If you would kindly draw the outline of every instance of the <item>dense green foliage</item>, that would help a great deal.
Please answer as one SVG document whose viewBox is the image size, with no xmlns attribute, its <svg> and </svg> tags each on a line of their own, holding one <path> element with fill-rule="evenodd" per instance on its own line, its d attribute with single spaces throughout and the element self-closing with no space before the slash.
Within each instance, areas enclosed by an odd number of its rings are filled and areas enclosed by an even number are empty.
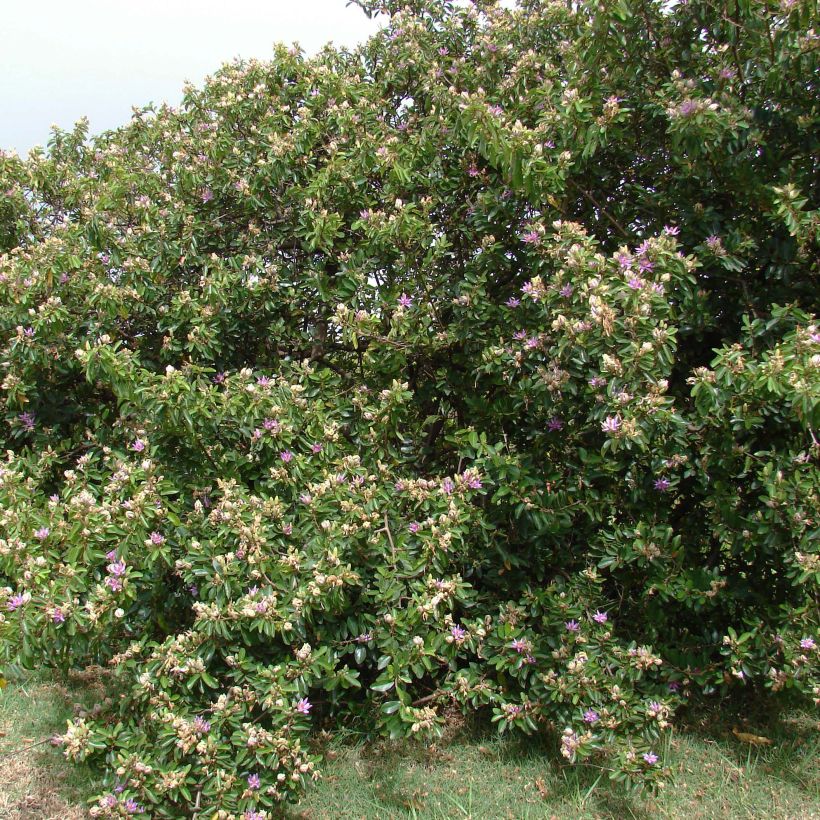
<svg viewBox="0 0 820 820">
<path fill-rule="evenodd" d="M 796 689 L 818 700 L 820 332 L 810 313 L 818 286 L 818 44 L 809 1 L 669 4 L 632 0 L 609 4 L 522 1 L 517 8 L 418 0 L 387 4 L 384 30 L 354 53 L 328 49 L 310 60 L 282 46 L 272 62 L 227 65 L 176 109 L 143 110 L 119 131 L 88 140 L 82 124 L 26 160 L 0 154 L 0 327 L 4 457 L 0 474 L 0 657 L 23 664 L 110 662 L 122 697 L 117 711 L 73 723 L 63 738 L 68 756 L 106 759 L 112 788 L 93 809 L 97 815 L 264 817 L 318 773 L 304 736 L 312 726 L 346 723 L 394 736 L 435 733 L 449 704 L 484 711 L 502 730 L 553 731 L 564 757 L 606 767 L 617 778 L 643 785 L 664 778 L 657 742 L 681 699 L 741 686 Z"/>
</svg>

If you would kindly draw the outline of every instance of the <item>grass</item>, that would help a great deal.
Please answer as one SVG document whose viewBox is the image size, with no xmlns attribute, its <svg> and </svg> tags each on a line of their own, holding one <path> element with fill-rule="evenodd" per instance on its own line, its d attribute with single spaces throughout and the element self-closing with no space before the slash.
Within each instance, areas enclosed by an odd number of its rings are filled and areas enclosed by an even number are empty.
<svg viewBox="0 0 820 820">
<path fill-rule="evenodd" d="M 538 740 L 458 733 L 451 739 L 433 748 L 404 744 L 362 745 L 336 740 L 326 752 L 332 759 L 325 764 L 324 777 L 292 813 L 291 817 L 318 820 L 342 818 L 424 818 L 447 820 L 458 818 L 509 818 L 515 820 L 550 818 L 688 818 L 820 818 L 820 736 L 816 717 L 797 709 L 781 716 L 761 714 L 752 725 L 744 725 L 740 715 L 700 716 L 704 725 L 694 725 L 672 737 L 665 756 L 674 773 L 674 783 L 656 796 L 635 797 L 613 786 L 595 770 L 563 766 L 552 745 Z M 774 742 L 771 747 L 755 747 L 738 741 L 730 731 L 735 722 L 743 729 L 770 737 Z"/>
<path fill-rule="evenodd" d="M 702 713 L 671 737 L 665 758 L 674 771 L 674 783 L 655 796 L 632 796 L 599 778 L 595 770 L 564 767 L 549 741 L 523 738 L 503 738 L 456 726 L 436 745 L 382 742 L 367 744 L 339 735 L 324 744 L 324 777 L 287 816 L 291 820 L 323 820 L 401 818 L 416 820 L 573 818 L 682 818 L 689 820 L 720 818 L 820 818 L 820 728 L 816 716 L 794 707 L 784 711 L 724 706 L 719 713 Z M 91 770 L 69 765 L 46 740 L 64 727 L 66 718 L 104 697 L 93 672 L 59 684 L 37 676 L 12 681 L 0 694 L 0 816 L 4 820 L 73 820 L 86 817 L 85 800 L 100 787 Z M 772 746 L 760 747 L 741 742 L 731 733 L 732 726 L 773 739 Z"/>
<path fill-rule="evenodd" d="M 11 680 L 5 689 L 0 690 L 0 820 L 76 820 L 87 817 L 84 801 L 97 789 L 97 779 L 87 767 L 70 765 L 49 742 L 50 737 L 65 730 L 67 718 L 104 696 L 92 673 L 73 676 L 63 683 L 49 681 L 39 676 Z"/>
</svg>

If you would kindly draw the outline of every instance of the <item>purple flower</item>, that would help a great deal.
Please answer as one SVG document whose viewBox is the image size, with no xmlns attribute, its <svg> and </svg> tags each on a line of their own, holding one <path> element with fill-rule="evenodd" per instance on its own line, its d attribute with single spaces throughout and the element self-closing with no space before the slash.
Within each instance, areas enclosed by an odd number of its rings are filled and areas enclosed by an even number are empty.
<svg viewBox="0 0 820 820">
<path fill-rule="evenodd" d="M 8 611 L 14 611 L 26 603 L 26 599 L 24 595 L 18 594 L 13 596 L 9 599 L 7 603 L 7 607 Z"/>
<path fill-rule="evenodd" d="M 563 428 L 564 424 L 562 420 L 557 417 L 553 417 L 547 424 L 547 430 L 550 432 L 554 432 L 559 431 Z"/>
<path fill-rule="evenodd" d="M 122 581 L 118 578 L 109 576 L 105 579 L 105 583 L 112 591 L 117 592 L 121 590 L 123 586 Z"/>
<path fill-rule="evenodd" d="M 503 113 L 503 108 L 499 105 L 495 104 L 488 107 L 489 112 L 496 116 L 501 116 Z"/>
<path fill-rule="evenodd" d="M 511 720 L 516 719 L 520 715 L 521 711 L 521 706 L 514 704 L 508 704 L 503 707 L 507 720 Z"/>
<path fill-rule="evenodd" d="M 257 384 L 262 387 L 265 388 L 269 387 L 272 383 L 272 381 L 269 377 L 265 376 L 261 376 L 257 378 Z"/>
<path fill-rule="evenodd" d="M 505 304 L 508 308 L 514 309 L 520 306 L 520 299 L 514 297 L 510 297 Z"/>
<path fill-rule="evenodd" d="M 662 477 L 654 480 L 654 487 L 656 491 L 662 492 L 666 492 L 671 485 L 668 479 Z"/>
<path fill-rule="evenodd" d="M 280 458 L 284 463 L 288 463 L 292 461 L 293 457 L 293 453 L 289 450 L 285 450 L 280 453 Z"/>
<path fill-rule="evenodd" d="M 194 731 L 199 735 L 206 734 L 210 731 L 211 726 L 210 722 L 198 715 L 193 722 Z"/>
<path fill-rule="evenodd" d="M 570 620 L 565 623 L 565 627 L 567 631 L 572 632 L 580 632 L 580 624 L 575 620 Z"/>
<path fill-rule="evenodd" d="M 584 712 L 583 719 L 587 724 L 593 724 L 599 721 L 600 717 L 598 713 L 591 709 L 589 709 Z"/>
<path fill-rule="evenodd" d="M 706 238 L 706 244 L 711 250 L 715 250 L 721 247 L 722 243 L 720 237 L 716 235 L 711 235 Z"/>
<path fill-rule="evenodd" d="M 164 536 L 158 532 L 152 532 L 150 535 L 150 540 L 152 544 L 157 545 L 161 545 L 165 540 Z"/>
<path fill-rule="evenodd" d="M 120 577 L 124 575 L 126 571 L 126 566 L 125 561 L 121 560 L 119 561 L 113 562 L 107 566 L 107 570 L 109 574 L 116 577 Z"/>
<path fill-rule="evenodd" d="M 249 775 L 247 779 L 248 787 L 253 790 L 258 790 L 261 785 L 261 780 L 259 775 L 254 773 L 254 774 Z"/>
<path fill-rule="evenodd" d="M 605 624 L 608 620 L 608 615 L 606 612 L 596 611 L 592 618 L 595 622 L 599 624 Z"/>
<path fill-rule="evenodd" d="M 678 107 L 678 112 L 681 116 L 688 117 L 692 115 L 697 111 L 698 107 L 697 103 L 692 100 L 683 100 Z"/>
<path fill-rule="evenodd" d="M 311 711 L 312 705 L 307 698 L 302 698 L 296 703 L 295 709 L 298 713 L 306 715 Z"/>
<path fill-rule="evenodd" d="M 371 215 L 371 211 L 367 209 L 363 209 L 362 211 L 361 209 L 359 215 L 361 220 L 366 220 L 370 219 Z"/>
<path fill-rule="evenodd" d="M 607 382 L 604 378 L 595 376 L 589 379 L 588 383 L 591 387 L 595 388 L 605 386 Z"/>
<path fill-rule="evenodd" d="M 800 644 L 801 649 L 806 650 L 810 650 L 815 648 L 815 643 L 814 639 L 810 637 L 805 638 L 801 639 Z"/>
<path fill-rule="evenodd" d="M 412 298 L 405 293 L 402 293 L 397 301 L 399 307 L 404 308 L 409 308 L 412 304 Z"/>
<path fill-rule="evenodd" d="M 622 269 L 627 269 L 631 268 L 633 262 L 632 257 L 628 254 L 622 252 L 616 255 L 616 259 Z"/>
<path fill-rule="evenodd" d="M 243 820 L 263 820 L 263 814 L 249 809 L 245 811 L 243 816 Z"/>
<path fill-rule="evenodd" d="M 456 643 L 460 643 L 464 641 L 467 634 L 465 629 L 459 625 L 453 625 L 450 630 L 451 635 Z"/>
<path fill-rule="evenodd" d="M 220 372 L 215 374 L 212 380 L 214 384 L 221 384 L 226 380 L 226 375 L 224 372 Z"/>
<path fill-rule="evenodd" d="M 679 227 L 675 226 L 665 226 L 663 229 L 664 234 L 671 236 L 677 236 L 680 231 Z"/>
<path fill-rule="evenodd" d="M 124 804 L 125 811 L 129 814 L 135 814 L 143 812 L 143 808 L 132 798 L 128 798 Z"/>
<path fill-rule="evenodd" d="M 562 297 L 567 298 L 571 297 L 574 291 L 574 287 L 570 284 L 566 284 L 560 289 L 559 293 Z"/>
<path fill-rule="evenodd" d="M 651 766 L 655 764 L 659 759 L 657 755 L 651 752 L 643 753 L 643 758 L 646 763 Z"/>
<path fill-rule="evenodd" d="M 617 416 L 608 416 L 601 424 L 601 428 L 603 432 L 612 433 L 617 433 L 621 426 L 621 419 Z"/>
<path fill-rule="evenodd" d="M 108 808 L 112 808 L 116 806 L 117 802 L 116 796 L 112 792 L 102 798 L 100 802 L 102 806 Z"/>
<path fill-rule="evenodd" d="M 631 276 L 627 282 L 630 289 L 636 290 L 640 290 L 643 286 L 643 281 L 639 278 L 635 276 Z"/>
<path fill-rule="evenodd" d="M 471 177 L 477 177 L 480 173 L 478 167 L 473 162 L 468 169 L 468 175 Z"/>
<path fill-rule="evenodd" d="M 205 188 L 202 192 L 201 199 L 203 203 L 207 203 L 213 199 L 213 192 L 209 188 Z"/>
<path fill-rule="evenodd" d="M 321 452 L 322 452 L 323 446 L 321 443 L 313 443 L 311 446 L 311 451 L 313 454 L 317 454 Z"/>
<path fill-rule="evenodd" d="M 529 647 L 529 642 L 524 639 L 514 639 L 511 644 L 511 648 L 520 654 L 526 651 Z"/>
<path fill-rule="evenodd" d="M 524 234 L 523 234 L 521 238 L 523 243 L 537 245 L 541 243 L 541 236 L 537 231 L 533 230 Z"/>
<path fill-rule="evenodd" d="M 65 615 L 59 607 L 54 610 L 52 615 L 52 619 L 53 623 L 57 624 L 65 622 Z"/>
<path fill-rule="evenodd" d="M 293 531 L 293 525 L 290 523 L 285 523 L 282 528 L 282 530 L 283 534 L 287 535 L 291 535 Z"/>
<path fill-rule="evenodd" d="M 49 528 L 43 527 L 35 531 L 34 535 L 38 540 L 43 541 L 49 536 L 50 532 Z"/>
<path fill-rule="evenodd" d="M 279 421 L 275 419 L 266 418 L 263 422 L 263 426 L 266 431 L 275 433 L 279 431 L 281 426 Z"/>
<path fill-rule="evenodd" d="M 34 336 L 35 332 L 33 328 L 31 327 L 26 327 L 24 331 L 25 336 L 30 338 Z"/>
<path fill-rule="evenodd" d="M 29 412 L 24 412 L 18 416 L 18 419 L 23 426 L 25 430 L 30 432 L 34 431 L 35 427 L 35 415 Z"/>
<path fill-rule="evenodd" d="M 413 522 L 409 524 L 408 528 L 410 532 L 414 534 L 418 532 L 420 528 L 420 526 L 417 522 Z"/>
<path fill-rule="evenodd" d="M 448 495 L 452 494 L 455 486 L 453 482 L 450 478 L 445 478 L 442 483 L 442 489 L 444 493 Z"/>
<path fill-rule="evenodd" d="M 654 263 L 646 258 L 642 258 L 639 262 L 639 272 L 651 272 L 654 268 Z"/>
<path fill-rule="evenodd" d="M 539 337 L 531 337 L 527 339 L 525 344 L 528 349 L 534 349 L 538 347 L 540 343 Z"/>
<path fill-rule="evenodd" d="M 144 451 L 146 445 L 142 440 L 138 438 L 131 444 L 131 449 L 136 452 L 140 452 Z"/>
</svg>

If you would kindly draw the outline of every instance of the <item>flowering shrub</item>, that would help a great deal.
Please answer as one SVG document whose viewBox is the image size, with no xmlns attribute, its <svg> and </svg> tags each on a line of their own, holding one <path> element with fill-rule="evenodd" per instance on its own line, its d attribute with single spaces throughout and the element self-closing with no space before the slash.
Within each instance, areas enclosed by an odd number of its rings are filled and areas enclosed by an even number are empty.
<svg viewBox="0 0 820 820">
<path fill-rule="evenodd" d="M 820 331 L 809 310 L 817 276 L 816 181 L 812 175 L 814 48 L 809 4 L 745 4 L 735 21 L 706 4 L 566 4 L 528 1 L 515 8 L 416 1 L 406 8 L 386 2 L 387 27 L 354 54 L 327 49 L 312 60 L 282 46 L 271 61 L 227 65 L 176 109 L 143 110 L 123 129 L 88 141 L 83 123 L 26 160 L 0 154 L 0 327 L 4 455 L 0 468 L 0 659 L 25 665 L 107 663 L 115 707 L 66 727 L 65 755 L 99 760 L 110 781 L 91 809 L 95 816 L 265 818 L 320 774 L 311 729 L 348 723 L 394 737 L 436 735 L 452 706 L 483 714 L 502 731 L 552 731 L 561 756 L 607 768 L 613 778 L 650 787 L 663 781 L 662 736 L 681 701 L 740 687 L 792 689 L 820 701 L 817 641 Z"/>
</svg>

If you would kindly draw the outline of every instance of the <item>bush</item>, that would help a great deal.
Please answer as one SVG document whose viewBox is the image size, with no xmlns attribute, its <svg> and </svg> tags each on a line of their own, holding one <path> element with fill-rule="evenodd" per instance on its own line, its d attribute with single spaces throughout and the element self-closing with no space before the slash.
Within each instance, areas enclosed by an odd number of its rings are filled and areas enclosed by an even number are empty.
<svg viewBox="0 0 820 820">
<path fill-rule="evenodd" d="M 0 468 L 0 647 L 10 664 L 111 665 L 115 710 L 70 724 L 63 740 L 68 757 L 104 760 L 112 790 L 98 797 L 94 815 L 264 817 L 319 775 L 309 729 L 346 723 L 394 737 L 435 735 L 450 705 L 483 713 L 503 731 L 551 731 L 567 761 L 584 760 L 637 787 L 664 781 L 660 738 L 681 701 L 739 687 L 791 689 L 820 700 L 817 640 L 820 333 L 810 313 L 817 277 L 815 65 L 808 4 L 742 4 L 732 19 L 705 5 L 528 3 L 509 11 L 490 3 L 386 5 L 388 26 L 355 53 L 327 49 L 312 60 L 282 46 L 273 61 L 228 65 L 175 109 L 144 109 L 123 129 L 88 140 L 85 125 L 55 134 L 47 153 L 0 157 L 0 226 L 5 460 Z"/>
</svg>

